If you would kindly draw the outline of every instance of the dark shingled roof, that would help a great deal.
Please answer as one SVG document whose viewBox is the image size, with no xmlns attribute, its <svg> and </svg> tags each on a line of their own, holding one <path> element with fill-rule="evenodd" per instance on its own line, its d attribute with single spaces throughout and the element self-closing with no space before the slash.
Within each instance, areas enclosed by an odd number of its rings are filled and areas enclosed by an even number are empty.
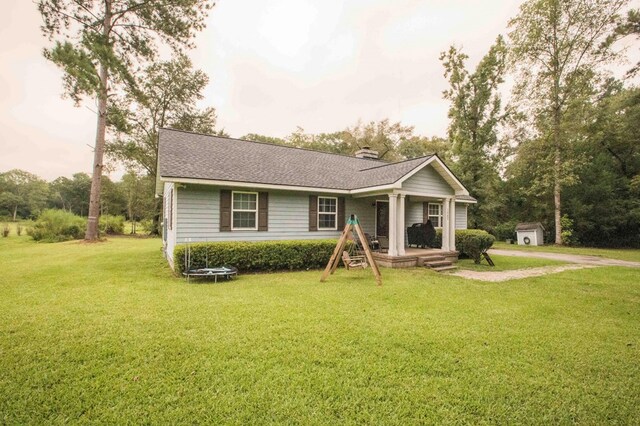
<svg viewBox="0 0 640 426">
<path fill-rule="evenodd" d="M 380 160 L 366 159 L 270 144 L 199 134 L 171 129 L 161 129 L 159 135 L 159 150 L 158 154 L 159 176 L 166 178 L 185 178 L 308 187 L 348 190 L 394 183 L 421 164 L 427 161 L 431 156 L 423 157 L 396 163 L 388 163 Z"/>
<path fill-rule="evenodd" d="M 535 222 L 533 223 L 518 223 L 516 226 L 516 231 L 535 230 L 539 227 L 543 230 L 545 230 L 544 229 L 543 225 L 539 222 Z"/>
</svg>

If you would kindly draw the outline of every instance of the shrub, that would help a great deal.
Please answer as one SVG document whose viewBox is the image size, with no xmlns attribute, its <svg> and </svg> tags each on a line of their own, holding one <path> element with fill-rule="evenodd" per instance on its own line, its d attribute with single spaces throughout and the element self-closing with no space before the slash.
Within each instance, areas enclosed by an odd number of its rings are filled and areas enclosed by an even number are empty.
<svg viewBox="0 0 640 426">
<path fill-rule="evenodd" d="M 16 229 L 17 236 L 21 236 L 22 235 L 23 227 L 19 224 L 17 224 Z"/>
<path fill-rule="evenodd" d="M 471 229 L 459 229 L 455 231 L 455 244 L 456 248 L 461 254 L 474 260 L 475 264 L 479 264 L 482 258 L 482 253 L 490 248 L 493 244 L 495 240 L 495 237 L 483 230 Z M 437 248 L 442 247 L 442 229 L 436 229 L 436 237 L 432 246 L 432 247 Z"/>
<path fill-rule="evenodd" d="M 492 231 L 491 234 L 495 236 L 496 239 L 500 241 L 504 241 L 508 239 L 512 240 L 516 240 L 517 236 L 515 228 L 516 228 L 516 223 L 512 222 L 506 222 L 495 226 Z"/>
<path fill-rule="evenodd" d="M 154 225 L 153 220 L 149 219 L 143 219 L 138 223 L 140 223 L 140 227 L 144 232 L 151 233 L 154 229 Z"/>
<path fill-rule="evenodd" d="M 470 258 L 473 259 L 476 264 L 480 263 L 482 258 L 482 254 L 492 246 L 495 240 L 495 237 L 483 230 L 471 229 L 464 230 L 456 230 L 456 248 Z"/>
<path fill-rule="evenodd" d="M 10 230 L 9 225 L 5 223 L 2 227 L 2 236 L 4 237 L 8 237 Z"/>
<path fill-rule="evenodd" d="M 81 239 L 86 225 L 86 219 L 82 218 L 64 210 L 50 209 L 43 211 L 36 221 L 33 226 L 27 229 L 27 233 L 36 241 L 55 242 L 66 241 L 76 239 Z"/>
<path fill-rule="evenodd" d="M 106 215 L 101 215 L 99 221 L 99 230 L 101 234 L 118 235 L 124 233 L 124 226 L 125 220 L 124 216 Z"/>
<path fill-rule="evenodd" d="M 288 240 L 284 241 L 244 242 L 211 242 L 195 243 L 190 245 L 191 268 L 216 267 L 226 265 L 234 266 L 243 272 L 257 271 L 295 270 L 324 268 L 328 262 L 336 245 L 337 240 Z M 186 245 L 178 245 L 174 250 L 174 263 L 176 272 L 181 274 L 184 270 Z"/>
</svg>

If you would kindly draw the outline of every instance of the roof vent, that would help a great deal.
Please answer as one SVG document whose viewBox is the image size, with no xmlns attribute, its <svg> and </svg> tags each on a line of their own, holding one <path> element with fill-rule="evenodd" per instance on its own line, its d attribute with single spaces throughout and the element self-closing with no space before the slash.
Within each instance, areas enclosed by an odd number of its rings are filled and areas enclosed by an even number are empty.
<svg viewBox="0 0 640 426">
<path fill-rule="evenodd" d="M 378 152 L 374 150 L 370 149 L 370 147 L 368 146 L 363 146 L 361 149 L 355 152 L 355 157 L 359 158 L 368 159 L 378 159 Z"/>
</svg>

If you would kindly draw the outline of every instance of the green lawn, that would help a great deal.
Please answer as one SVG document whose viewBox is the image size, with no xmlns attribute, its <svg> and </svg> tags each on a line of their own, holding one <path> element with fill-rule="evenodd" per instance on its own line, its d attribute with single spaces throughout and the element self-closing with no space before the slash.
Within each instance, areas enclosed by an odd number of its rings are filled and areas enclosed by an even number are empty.
<svg viewBox="0 0 640 426">
<path fill-rule="evenodd" d="M 556 424 L 640 424 L 640 287 L 638 270 L 611 267 L 566 272 L 549 276 L 499 283 L 486 283 L 433 273 L 425 269 L 383 270 L 384 287 L 376 287 L 370 271 L 339 271 L 325 283 L 319 283 L 320 271 L 239 276 L 234 282 L 189 284 L 172 276 L 161 256 L 159 240 L 119 238 L 96 244 L 77 243 L 37 244 L 14 236 L 0 241 L 0 424 L 50 423 L 172 423 L 417 424 L 449 423 Z"/>
<path fill-rule="evenodd" d="M 635 249 L 609 249 L 582 247 L 570 247 L 553 245 L 535 246 L 522 246 L 515 244 L 508 244 L 504 242 L 495 241 L 492 248 L 501 249 L 519 250 L 524 251 L 538 251 L 554 253 L 560 253 L 582 255 L 588 255 L 605 257 L 615 259 L 630 261 L 640 262 L 640 250 Z"/>
<path fill-rule="evenodd" d="M 477 265 L 472 259 L 460 259 L 456 264 L 460 269 L 464 269 L 478 271 L 486 271 L 491 272 L 531 268 L 536 268 L 538 267 L 563 265 L 567 263 L 565 262 L 547 259 L 495 255 L 491 255 L 491 258 L 496 266 L 491 267 L 483 257 L 481 264 Z"/>
</svg>

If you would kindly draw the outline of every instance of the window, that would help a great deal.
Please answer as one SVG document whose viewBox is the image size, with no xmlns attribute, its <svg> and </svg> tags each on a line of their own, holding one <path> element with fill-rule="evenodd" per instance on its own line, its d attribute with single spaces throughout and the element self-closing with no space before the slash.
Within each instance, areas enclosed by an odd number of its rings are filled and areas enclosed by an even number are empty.
<svg viewBox="0 0 640 426">
<path fill-rule="evenodd" d="M 250 192 L 234 192 L 232 194 L 232 230 L 257 230 L 258 193 Z"/>
<path fill-rule="evenodd" d="M 428 208 L 428 219 L 431 220 L 433 227 L 442 227 L 443 225 L 442 204 L 429 203 Z"/>
<path fill-rule="evenodd" d="M 318 229 L 333 230 L 337 230 L 337 198 L 333 197 L 318 197 Z"/>
</svg>

